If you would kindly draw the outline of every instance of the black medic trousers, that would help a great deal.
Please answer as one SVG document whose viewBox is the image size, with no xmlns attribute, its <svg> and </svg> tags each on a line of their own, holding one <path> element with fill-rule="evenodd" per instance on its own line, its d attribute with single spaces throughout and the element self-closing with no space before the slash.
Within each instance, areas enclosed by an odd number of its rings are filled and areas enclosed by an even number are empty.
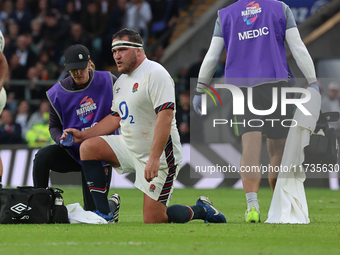
<svg viewBox="0 0 340 255">
<path fill-rule="evenodd" d="M 90 211 L 94 211 L 96 208 L 91 194 L 88 187 L 83 173 L 82 166 L 62 147 L 56 144 L 50 145 L 40 149 L 35 156 L 33 163 L 33 177 L 34 187 L 39 188 L 44 188 L 48 187 L 49 178 L 50 170 L 61 173 L 76 172 L 81 172 L 82 180 L 82 185 L 84 206 L 84 210 Z M 108 195 L 111 180 L 112 168 L 109 164 L 107 167 L 108 171 L 107 180 L 107 193 Z"/>
</svg>

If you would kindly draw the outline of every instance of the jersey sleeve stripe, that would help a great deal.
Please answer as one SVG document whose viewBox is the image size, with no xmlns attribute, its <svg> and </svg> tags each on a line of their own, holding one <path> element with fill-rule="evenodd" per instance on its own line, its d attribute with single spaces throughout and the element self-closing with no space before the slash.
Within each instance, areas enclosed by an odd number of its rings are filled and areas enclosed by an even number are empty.
<svg viewBox="0 0 340 255">
<path fill-rule="evenodd" d="M 116 117 L 120 117 L 119 116 L 118 112 L 112 111 L 111 110 L 111 115 Z"/>
<path fill-rule="evenodd" d="M 172 102 L 168 102 L 159 106 L 155 109 L 156 114 L 157 114 L 161 111 L 166 109 L 170 109 L 174 110 L 174 103 Z"/>
</svg>

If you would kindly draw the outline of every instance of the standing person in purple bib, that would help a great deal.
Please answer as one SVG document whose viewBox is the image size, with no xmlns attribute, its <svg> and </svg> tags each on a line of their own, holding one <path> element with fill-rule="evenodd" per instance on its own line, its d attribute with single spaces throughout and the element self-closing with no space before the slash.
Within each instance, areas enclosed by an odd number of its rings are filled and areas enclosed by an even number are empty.
<svg viewBox="0 0 340 255">
<path fill-rule="evenodd" d="M 70 76 L 60 81 L 47 91 L 47 96 L 51 104 L 50 113 L 49 129 L 52 139 L 57 143 L 46 147 L 39 150 L 34 159 L 33 174 L 34 186 L 44 188 L 48 186 L 49 174 L 50 170 L 62 173 L 71 172 L 82 172 L 82 179 L 84 202 L 84 209 L 94 211 L 95 205 L 89 190 L 83 174 L 82 169 L 79 151 L 80 143 L 74 143 L 72 135 L 63 140 L 60 140 L 64 130 L 71 127 L 80 130 L 84 130 L 94 126 L 102 119 L 110 113 L 110 109 L 113 98 L 113 86 L 117 78 L 109 72 L 99 71 L 95 71 L 95 65 L 91 60 L 89 51 L 84 45 L 76 44 L 69 47 L 65 52 L 65 71 L 70 73 Z M 106 186 L 101 192 L 107 195 L 109 188 L 112 169 L 109 165 L 105 167 L 106 181 Z M 115 221 L 118 221 L 119 197 L 116 193 L 114 197 L 118 203 L 115 209 Z"/>
<path fill-rule="evenodd" d="M 201 116 L 201 98 L 203 85 L 199 82 L 206 82 L 212 78 L 223 50 L 225 47 L 227 55 L 225 70 L 225 83 L 239 87 L 247 99 L 247 88 L 252 86 L 253 94 L 253 107 L 258 110 L 266 110 L 272 108 L 272 94 L 273 88 L 277 88 L 278 94 L 278 107 L 272 114 L 264 116 L 255 115 L 249 109 L 246 102 L 244 115 L 236 115 L 237 123 L 246 123 L 253 119 L 275 119 L 279 120 L 292 119 L 293 109 L 292 105 L 287 106 L 286 115 L 282 117 L 280 106 L 281 88 L 289 86 L 291 75 L 288 67 L 284 43 L 286 41 L 298 66 L 307 80 L 310 86 L 319 91 L 313 62 L 300 36 L 292 13 L 289 7 L 282 2 L 274 0 L 240 0 L 224 9 L 219 10 L 210 47 L 199 72 L 199 81 L 193 101 L 195 111 Z M 262 138 L 262 133 L 267 135 L 267 147 L 270 158 L 270 165 L 274 167 L 280 165 L 289 128 L 281 125 L 281 121 L 276 121 L 274 125 L 270 122 L 258 127 L 237 124 L 239 134 L 242 138 L 242 146 L 241 169 L 257 166 L 258 171 L 251 173 L 240 172 L 247 201 L 247 208 L 244 219 L 248 223 L 256 223 L 260 221 L 260 212 L 257 195 L 261 178 L 260 165 L 260 157 Z M 270 172 L 268 177 L 271 188 L 274 190 L 278 173 Z"/>
</svg>

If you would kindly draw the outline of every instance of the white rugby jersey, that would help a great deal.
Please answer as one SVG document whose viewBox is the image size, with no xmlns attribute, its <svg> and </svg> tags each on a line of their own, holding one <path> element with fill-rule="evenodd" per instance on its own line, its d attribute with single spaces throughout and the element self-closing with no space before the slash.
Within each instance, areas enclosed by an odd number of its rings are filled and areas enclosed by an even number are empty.
<svg viewBox="0 0 340 255">
<path fill-rule="evenodd" d="M 179 135 L 176 124 L 175 113 L 175 98 L 174 81 L 164 67 L 153 61 L 145 59 L 139 67 L 133 71 L 130 75 L 122 74 L 114 84 L 112 109 L 112 115 L 118 115 L 121 117 L 120 126 L 120 132 L 129 150 L 140 160 L 145 163 L 148 161 L 153 142 L 155 125 L 157 120 L 157 116 L 156 112 L 169 108 L 174 109 L 173 118 L 171 125 L 171 131 L 169 139 L 165 149 L 162 154 L 161 158 L 160 169 L 166 168 L 182 163 L 182 152 Z"/>
</svg>

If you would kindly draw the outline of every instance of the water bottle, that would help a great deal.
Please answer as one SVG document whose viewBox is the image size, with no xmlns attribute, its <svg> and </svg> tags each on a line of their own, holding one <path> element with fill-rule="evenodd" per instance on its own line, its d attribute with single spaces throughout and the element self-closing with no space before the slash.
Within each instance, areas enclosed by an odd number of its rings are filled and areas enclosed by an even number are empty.
<svg viewBox="0 0 340 255">
<path fill-rule="evenodd" d="M 64 205 L 64 202 L 62 197 L 56 197 L 55 200 L 55 205 Z"/>
</svg>

